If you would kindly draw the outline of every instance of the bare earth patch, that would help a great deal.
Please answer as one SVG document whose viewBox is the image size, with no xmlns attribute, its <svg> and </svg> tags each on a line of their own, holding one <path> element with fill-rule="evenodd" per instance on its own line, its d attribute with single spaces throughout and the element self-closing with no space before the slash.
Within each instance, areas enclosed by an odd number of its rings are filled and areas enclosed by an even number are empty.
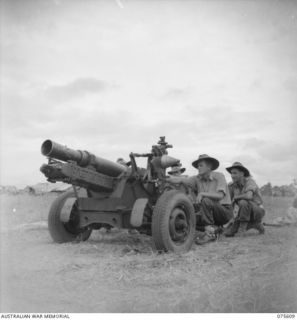
<svg viewBox="0 0 297 320">
<path fill-rule="evenodd" d="M 190 252 L 183 254 L 158 254 L 153 251 L 150 237 L 117 230 L 107 233 L 103 231 L 93 231 L 91 238 L 85 243 L 55 244 L 48 234 L 46 219 L 49 207 L 55 196 L 51 194 L 45 196 L 17 195 L 19 196 L 1 195 L 1 248 L 1 281 L 0 312 L 7 312 L 240 312 L 297 312 L 297 232 L 296 227 L 266 228 L 266 234 L 260 237 L 256 231 L 250 230 L 245 237 L 228 238 L 222 237 L 216 242 L 200 246 L 194 246 Z M 267 211 L 266 221 L 271 221 L 276 217 L 284 214 L 291 203 L 292 199 L 274 198 L 265 199 Z"/>
</svg>

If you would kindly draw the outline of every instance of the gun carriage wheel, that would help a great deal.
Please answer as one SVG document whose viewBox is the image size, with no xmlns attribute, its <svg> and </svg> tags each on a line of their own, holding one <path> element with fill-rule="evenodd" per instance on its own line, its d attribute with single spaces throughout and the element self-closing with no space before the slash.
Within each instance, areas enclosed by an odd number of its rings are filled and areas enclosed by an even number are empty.
<svg viewBox="0 0 297 320">
<path fill-rule="evenodd" d="M 189 198 L 182 192 L 175 190 L 171 190 L 163 193 L 158 200 L 153 212 L 152 223 L 152 233 L 153 241 L 157 250 L 161 251 L 186 252 L 190 249 L 194 241 L 196 220 L 193 206 Z"/>
<path fill-rule="evenodd" d="M 81 229 L 78 228 L 79 218 L 79 214 L 76 197 L 73 191 L 69 191 L 56 198 L 51 207 L 49 212 L 48 219 L 48 226 L 50 234 L 53 240 L 58 243 L 70 242 L 75 240 L 79 240 L 86 241 L 90 237 L 92 230 L 87 228 Z"/>
</svg>

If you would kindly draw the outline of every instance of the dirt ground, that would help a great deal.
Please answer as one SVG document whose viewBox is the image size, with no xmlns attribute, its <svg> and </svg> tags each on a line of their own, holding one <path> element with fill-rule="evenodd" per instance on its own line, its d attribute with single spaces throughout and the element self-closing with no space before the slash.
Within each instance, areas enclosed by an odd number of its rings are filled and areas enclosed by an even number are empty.
<svg viewBox="0 0 297 320">
<path fill-rule="evenodd" d="M 46 219 L 49 206 L 56 195 L 35 196 L 23 195 L 1 195 L 1 231 L 0 235 L 1 271 L 1 281 L 0 312 L 122 312 L 297 312 L 297 227 L 266 227 L 266 235 L 258 235 L 256 231 L 251 230 L 243 237 L 228 238 L 222 237 L 218 241 L 201 246 L 194 245 L 190 252 L 183 254 L 158 254 L 152 251 L 151 239 L 147 236 L 114 230 L 110 233 L 95 230 L 88 242 L 80 243 L 55 244 L 49 236 Z M 265 198 L 267 212 L 265 220 L 272 221 L 275 217 L 284 215 L 293 200 L 289 198 Z"/>
</svg>

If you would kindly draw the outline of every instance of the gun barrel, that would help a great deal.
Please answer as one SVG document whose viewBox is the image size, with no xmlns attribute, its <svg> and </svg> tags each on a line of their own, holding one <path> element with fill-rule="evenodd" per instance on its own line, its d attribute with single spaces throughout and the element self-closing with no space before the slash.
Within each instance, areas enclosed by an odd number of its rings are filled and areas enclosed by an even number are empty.
<svg viewBox="0 0 297 320">
<path fill-rule="evenodd" d="M 103 158 L 97 157 L 87 151 L 75 150 L 62 145 L 51 140 L 47 140 L 42 143 L 41 149 L 41 153 L 45 156 L 67 162 L 68 161 L 75 161 L 79 165 L 83 167 L 90 165 L 94 166 L 97 172 L 113 177 L 116 177 L 122 173 L 127 171 L 126 167 L 122 165 L 108 160 Z"/>
</svg>

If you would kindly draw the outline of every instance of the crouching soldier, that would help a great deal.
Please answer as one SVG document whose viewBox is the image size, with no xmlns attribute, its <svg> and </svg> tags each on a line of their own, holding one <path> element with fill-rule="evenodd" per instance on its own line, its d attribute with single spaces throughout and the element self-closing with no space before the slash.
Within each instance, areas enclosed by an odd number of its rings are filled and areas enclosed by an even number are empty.
<svg viewBox="0 0 297 320">
<path fill-rule="evenodd" d="M 245 167 L 239 162 L 235 162 L 231 167 L 225 168 L 231 175 L 232 181 L 229 185 L 230 194 L 233 206 L 238 206 L 238 214 L 231 228 L 226 231 L 225 236 L 230 237 L 234 236 L 236 233 L 241 234 L 247 230 L 253 228 L 259 231 L 260 234 L 263 234 L 265 230 L 262 223 L 262 219 L 265 213 L 262 205 L 263 203 L 259 188 L 254 180 L 251 178 L 249 170 Z"/>
<path fill-rule="evenodd" d="M 198 169 L 198 175 L 187 178 L 189 183 L 197 193 L 196 203 L 199 207 L 198 222 L 199 226 L 204 226 L 205 232 L 204 237 L 196 239 L 196 244 L 202 244 L 215 239 L 218 228 L 222 226 L 234 217 L 227 183 L 223 174 L 218 172 L 214 172 L 219 166 L 219 161 L 205 154 L 204 155 L 200 155 L 198 159 L 191 164 Z"/>
</svg>

